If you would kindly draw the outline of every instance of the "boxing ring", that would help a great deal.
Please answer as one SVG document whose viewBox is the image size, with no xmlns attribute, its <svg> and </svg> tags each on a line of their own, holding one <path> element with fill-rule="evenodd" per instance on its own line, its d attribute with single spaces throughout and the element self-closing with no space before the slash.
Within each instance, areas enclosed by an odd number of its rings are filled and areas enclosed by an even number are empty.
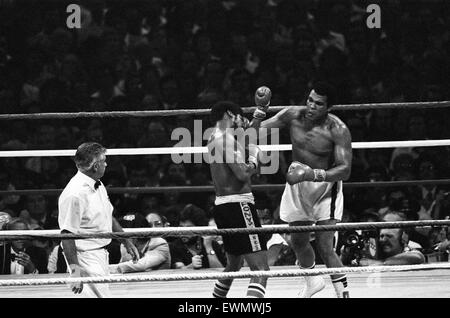
<svg viewBox="0 0 450 318">
<path fill-rule="evenodd" d="M 450 277 L 448 269 L 438 269 L 436 270 L 400 272 L 366 273 L 347 273 L 352 298 L 450 298 Z M 179 299 L 202 298 L 210 298 L 215 281 L 208 279 L 203 280 L 161 281 L 122 283 L 110 284 L 111 293 L 116 298 L 175 298 Z M 34 286 L 6 286 L 0 287 L 0 298 L 79 298 L 80 296 L 72 294 L 67 284 L 59 285 Z M 272 277 L 267 281 L 266 298 L 295 298 L 300 290 L 304 285 L 304 281 L 299 278 L 286 278 Z M 244 297 L 250 279 L 235 279 L 227 297 L 235 299 Z M 336 298 L 335 293 L 330 280 L 328 276 L 324 276 L 326 283 L 325 289 L 319 293 L 312 298 Z M 66 278 L 68 274 L 43 274 L 41 275 L 26 275 L 35 278 L 41 276 L 48 278 Z M 181 270 L 160 270 L 154 271 L 154 275 L 175 275 Z M 219 273 L 221 269 L 201 269 L 205 273 Z M 12 280 L 14 276 L 6 275 L 5 277 L 1 277 L 2 281 Z M 295 267 L 276 267 L 283 269 L 295 270 Z M 195 274 L 197 270 L 189 270 L 188 273 Z M 147 273 L 133 274 L 139 276 L 143 276 Z M 249 271 L 247 267 L 240 271 Z M 113 273 L 112 277 L 118 276 Z M 321 269 L 321 265 L 316 267 Z M 25 279 L 25 275 L 20 278 Z"/>
<path fill-rule="evenodd" d="M 450 297 L 450 263 L 439 262 L 420 265 L 407 265 L 327 268 L 320 266 L 314 269 L 304 270 L 297 267 L 272 267 L 271 271 L 259 272 L 252 272 L 245 268 L 238 272 L 222 273 L 222 269 L 180 270 L 161 270 L 135 274 L 115 274 L 103 277 L 92 277 L 70 278 L 67 274 L 19 275 L 0 276 L 0 298 L 17 297 L 31 298 L 38 297 L 78 297 L 69 290 L 68 284 L 72 282 L 97 283 L 109 283 L 113 296 L 119 298 L 210 298 L 215 279 L 222 278 L 236 278 L 228 297 L 233 298 L 243 297 L 250 277 L 268 277 L 266 298 L 295 298 L 304 283 L 299 276 L 324 275 L 328 281 L 328 274 L 347 273 L 352 297 L 361 298 L 398 298 L 434 297 L 445 298 Z M 195 234 L 229 235 L 235 233 L 284 233 L 335 230 L 423 227 L 446 226 L 450 225 L 450 220 L 359 223 L 347 223 L 330 226 L 301 226 L 291 227 L 283 225 L 251 229 L 218 229 L 210 227 L 125 229 L 123 233 L 101 233 L 86 235 L 62 234 L 57 231 L 0 231 L 0 240 L 48 238 L 60 239 L 97 237 L 124 238 Z M 0 115 L 0 120 L 19 120 L 85 118 L 120 118 L 188 115 L 202 116 L 208 114 L 210 110 L 200 109 L 178 110 L 77 113 L 14 114 Z M 166 147 L 164 148 L 131 148 L 109 149 L 107 155 L 189 154 L 207 152 L 206 147 Z M 396 108 L 400 109 L 423 108 L 446 108 L 450 106 L 450 100 L 440 102 L 337 105 L 331 110 L 360 110 Z M 370 142 L 352 142 L 352 149 L 406 147 L 427 147 L 450 146 L 450 139 L 445 140 L 425 140 Z M 132 188 L 109 188 L 108 193 L 160 193 L 165 191 L 194 192 L 213 192 L 212 186 L 198 187 L 154 187 Z M 424 184 L 450 184 L 450 179 L 435 180 L 344 183 L 344 187 L 379 187 L 406 186 Z M 0 157 L 74 156 L 75 150 L 34 150 L 0 151 Z M 32 194 L 55 195 L 60 193 L 62 189 L 41 189 L 35 190 L 22 189 L 16 190 L 0 191 L 0 195 L 21 195 Z M 262 151 L 288 151 L 292 149 L 292 145 L 275 145 L 261 145 Z M 252 186 L 254 191 L 267 190 L 281 190 L 285 184 Z M 335 297 L 332 285 L 328 283 L 325 290 L 314 296 L 327 298 Z M 287 106 L 276 106 L 270 108 L 269 112 L 277 111 Z M 250 113 L 255 107 L 246 107 L 243 112 Z"/>
</svg>

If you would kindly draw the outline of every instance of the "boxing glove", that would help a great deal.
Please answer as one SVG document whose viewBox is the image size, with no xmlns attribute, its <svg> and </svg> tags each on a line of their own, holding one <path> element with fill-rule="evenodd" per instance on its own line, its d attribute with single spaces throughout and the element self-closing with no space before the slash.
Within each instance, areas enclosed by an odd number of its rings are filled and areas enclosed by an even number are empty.
<svg viewBox="0 0 450 318">
<path fill-rule="evenodd" d="M 255 104 L 257 107 L 253 114 L 253 117 L 257 119 L 264 119 L 266 116 L 267 111 L 269 107 L 272 94 L 270 89 L 265 86 L 261 86 L 263 87 L 260 87 L 256 90 L 254 100 L 255 98 Z"/>
<path fill-rule="evenodd" d="M 325 181 L 326 175 L 326 171 L 322 169 L 313 169 L 307 165 L 294 160 L 290 166 L 286 178 L 288 183 L 292 185 L 300 182 L 307 181 L 321 182 Z"/>
</svg>

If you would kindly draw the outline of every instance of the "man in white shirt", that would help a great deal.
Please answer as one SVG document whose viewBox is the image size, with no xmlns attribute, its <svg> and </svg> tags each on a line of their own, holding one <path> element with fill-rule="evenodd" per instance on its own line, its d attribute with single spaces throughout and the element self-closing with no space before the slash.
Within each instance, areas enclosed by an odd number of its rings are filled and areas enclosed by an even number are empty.
<svg viewBox="0 0 450 318">
<path fill-rule="evenodd" d="M 130 254 L 126 250 L 123 244 L 120 245 L 121 255 L 120 264 L 111 264 L 109 267 L 111 273 L 118 273 L 141 272 L 162 269 L 170 269 L 171 263 L 171 257 L 169 245 L 165 239 L 161 237 L 150 237 L 146 238 L 142 238 L 132 239 L 140 254 L 140 258 L 138 262 L 133 262 Z M 146 228 L 151 227 L 145 217 L 137 213 L 131 213 L 118 220 L 123 228 Z"/>
<path fill-rule="evenodd" d="M 77 150 L 74 159 L 78 172 L 68 183 L 59 198 L 58 204 L 59 212 L 58 222 L 62 233 L 82 234 L 112 232 L 123 232 L 122 228 L 112 215 L 113 207 L 108 197 L 106 189 L 100 181 L 105 172 L 106 166 L 106 148 L 97 143 L 88 142 L 80 145 Z M 106 247 L 112 239 L 89 238 L 91 239 L 67 240 L 62 240 L 62 245 L 66 261 L 72 277 L 93 276 L 104 276 L 109 275 L 109 268 L 108 254 Z M 108 284 L 88 284 L 84 289 L 82 283 L 71 284 L 72 291 L 76 294 L 82 293 L 87 297 L 111 297 Z M 129 239 L 121 241 L 136 262 L 139 258 L 139 252 Z"/>
<path fill-rule="evenodd" d="M 268 265 L 270 266 L 274 266 L 284 247 L 288 247 L 289 246 L 285 239 L 279 233 L 267 234 L 267 244 L 266 242 L 267 247 Z M 262 225 L 270 225 L 274 224 L 272 213 L 269 208 L 264 205 L 269 204 L 261 199 L 259 204 L 258 202 L 256 208 L 258 216 Z M 263 203 L 261 205 L 261 200 Z"/>
</svg>

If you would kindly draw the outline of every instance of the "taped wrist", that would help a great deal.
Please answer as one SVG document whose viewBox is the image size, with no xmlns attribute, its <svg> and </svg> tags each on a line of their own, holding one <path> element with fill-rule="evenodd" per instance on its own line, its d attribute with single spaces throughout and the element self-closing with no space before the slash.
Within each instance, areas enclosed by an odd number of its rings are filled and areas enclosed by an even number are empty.
<svg viewBox="0 0 450 318">
<path fill-rule="evenodd" d="M 257 157 L 253 155 L 249 155 L 248 160 L 249 164 L 253 164 L 254 165 L 254 169 L 256 169 L 258 166 L 258 161 Z"/>
<path fill-rule="evenodd" d="M 258 155 L 260 150 L 259 149 L 256 145 L 249 145 L 249 152 L 248 159 L 248 163 L 253 164 L 255 169 L 258 167 Z"/>
<path fill-rule="evenodd" d="M 260 119 L 264 119 L 266 116 L 266 112 L 262 110 L 259 108 L 258 108 L 254 111 L 253 116 L 253 118 Z"/>
<path fill-rule="evenodd" d="M 313 170 L 314 174 L 314 182 L 321 182 L 325 181 L 326 175 L 326 171 L 322 169 L 315 169 Z"/>
</svg>

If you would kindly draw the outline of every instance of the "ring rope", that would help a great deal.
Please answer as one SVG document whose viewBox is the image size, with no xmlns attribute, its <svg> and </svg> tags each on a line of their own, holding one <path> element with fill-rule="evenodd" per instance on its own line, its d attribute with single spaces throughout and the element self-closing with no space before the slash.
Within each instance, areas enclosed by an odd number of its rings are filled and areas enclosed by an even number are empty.
<svg viewBox="0 0 450 318">
<path fill-rule="evenodd" d="M 140 111 L 119 111 L 97 112 L 84 112 L 44 113 L 22 114 L 0 114 L 0 120 L 28 120 L 51 119 L 63 119 L 86 118 L 119 118 L 142 117 L 161 117 L 185 115 L 192 115 L 201 116 L 210 114 L 210 109 L 179 109 L 175 110 L 162 110 Z M 450 101 L 438 101 L 436 102 L 421 102 L 399 103 L 380 103 L 358 104 L 335 105 L 331 108 L 334 111 L 385 109 L 399 108 L 404 109 L 431 108 L 445 108 L 450 107 Z M 303 105 L 288 105 L 284 106 L 271 106 L 268 111 L 271 112 L 276 112 L 291 106 L 305 106 Z M 254 111 L 256 107 L 243 107 L 244 113 L 250 113 Z"/>
<path fill-rule="evenodd" d="M 154 148 L 120 148 L 108 149 L 107 154 L 110 155 L 145 155 L 178 154 L 208 153 L 208 147 L 156 147 Z M 450 145 L 450 139 L 443 139 L 441 140 L 423 140 L 401 141 L 364 142 L 352 142 L 352 148 L 355 149 L 394 148 L 417 147 L 425 147 L 448 146 Z M 74 156 L 76 151 L 73 149 L 62 149 L 58 150 L 24 150 L 0 151 L 0 157 L 51 157 Z M 280 145 L 258 145 L 262 151 L 288 151 L 292 150 L 292 144 L 282 144 Z"/>
<path fill-rule="evenodd" d="M 164 237 L 173 236 L 200 235 L 222 235 L 245 234 L 280 233 L 299 233 L 324 231 L 363 230 L 372 230 L 390 228 L 433 227 L 450 226 L 450 220 L 424 220 L 420 221 L 377 222 L 366 222 L 344 223 L 333 225 L 290 226 L 286 225 L 268 225 L 263 227 L 253 228 L 236 228 L 218 229 L 214 227 L 175 227 L 128 229 L 123 232 L 83 233 L 84 234 L 62 233 L 58 230 L 44 230 L 0 231 L 0 240 L 6 241 L 17 240 L 50 239 L 76 239 L 99 238 L 121 239 L 130 238 Z"/>
<path fill-rule="evenodd" d="M 176 191 L 181 193 L 214 192 L 214 187 L 210 185 L 205 186 L 178 186 L 156 187 L 108 187 L 108 194 L 118 194 L 131 193 L 135 194 L 152 193 L 164 193 L 170 191 Z M 405 186 L 428 185 L 445 185 L 450 184 L 450 179 L 437 179 L 435 180 L 421 180 L 399 181 L 388 181 L 366 182 L 343 182 L 344 188 L 382 187 L 396 187 Z M 25 189 L 21 190 L 0 190 L 0 196 L 11 195 L 59 195 L 64 189 Z M 256 192 L 260 191 L 275 190 L 283 191 L 287 184 L 261 184 L 257 185 L 252 185 L 252 191 Z"/>
<path fill-rule="evenodd" d="M 350 273 L 367 273 L 396 272 L 445 269 L 450 269 L 450 263 L 432 263 L 434 264 L 416 265 L 402 265 L 380 266 L 356 267 L 325 268 L 282 270 L 258 271 L 249 271 L 209 273 L 202 272 L 198 273 L 162 274 L 145 274 L 141 275 L 131 274 L 104 276 L 76 277 L 47 278 L 31 279 L 6 279 L 0 280 L 0 287 L 13 286 L 49 285 L 78 283 L 113 283 L 136 282 L 161 281 L 198 280 L 233 279 L 242 278 L 265 277 L 269 278 L 276 277 L 287 277 L 310 276 L 326 275 Z"/>
</svg>

